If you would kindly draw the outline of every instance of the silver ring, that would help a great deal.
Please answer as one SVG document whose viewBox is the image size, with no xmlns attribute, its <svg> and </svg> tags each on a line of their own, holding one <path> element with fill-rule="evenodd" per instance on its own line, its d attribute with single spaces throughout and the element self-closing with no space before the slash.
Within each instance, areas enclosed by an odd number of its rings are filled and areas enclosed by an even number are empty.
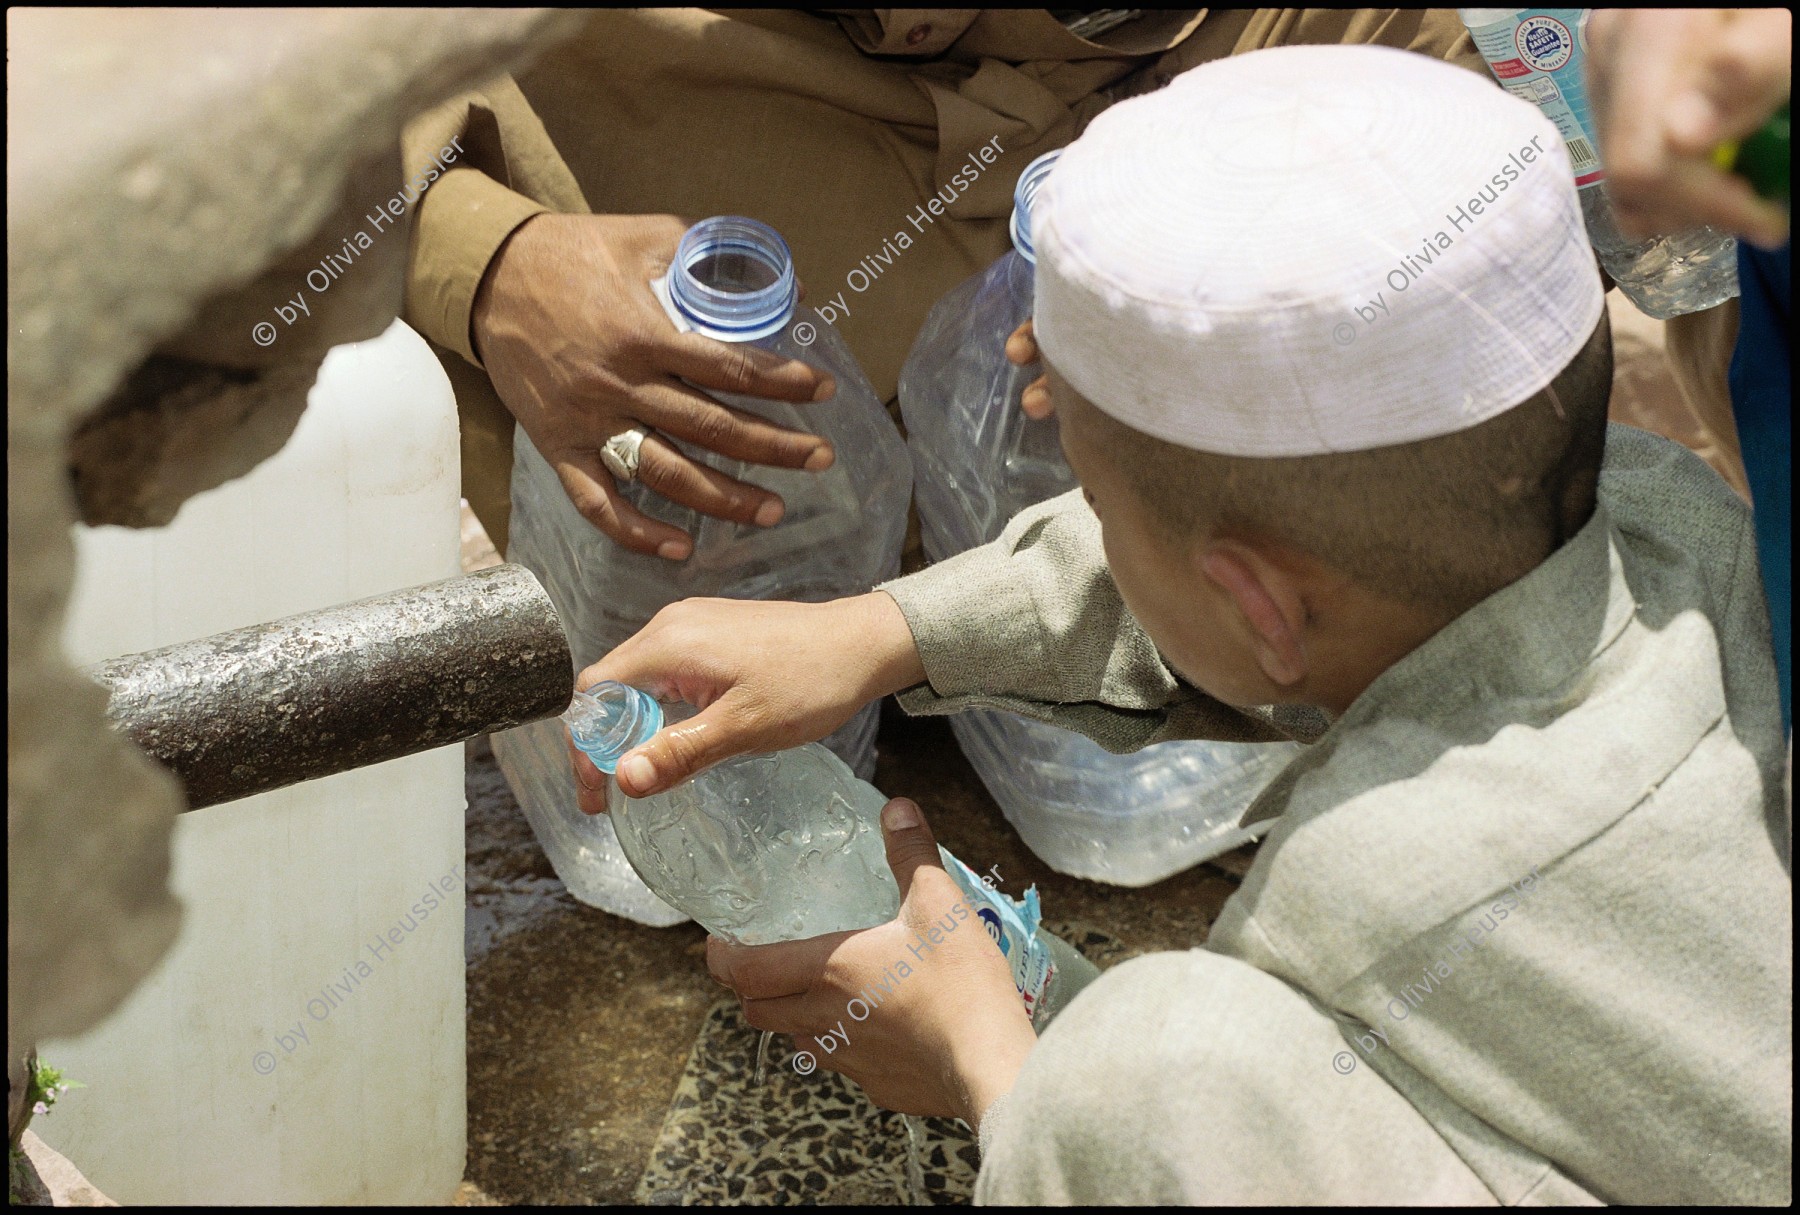
<svg viewBox="0 0 1800 1215">
<path fill-rule="evenodd" d="M 621 482 L 629 483 L 636 480 L 640 463 L 642 444 L 648 436 L 644 429 L 633 428 L 612 437 L 604 444 L 600 452 L 601 461 L 610 473 Z"/>
</svg>

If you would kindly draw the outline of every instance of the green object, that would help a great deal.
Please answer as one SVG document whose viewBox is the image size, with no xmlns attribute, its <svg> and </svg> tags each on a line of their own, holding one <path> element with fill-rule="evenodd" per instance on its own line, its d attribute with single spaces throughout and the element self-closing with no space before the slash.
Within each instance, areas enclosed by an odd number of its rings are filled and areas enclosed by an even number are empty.
<svg viewBox="0 0 1800 1215">
<path fill-rule="evenodd" d="M 1714 154 L 1714 161 L 1721 168 L 1743 177 L 1760 197 L 1784 203 L 1790 200 L 1791 127 L 1789 103 L 1785 103 L 1764 125 L 1743 140 L 1721 144 Z"/>
</svg>

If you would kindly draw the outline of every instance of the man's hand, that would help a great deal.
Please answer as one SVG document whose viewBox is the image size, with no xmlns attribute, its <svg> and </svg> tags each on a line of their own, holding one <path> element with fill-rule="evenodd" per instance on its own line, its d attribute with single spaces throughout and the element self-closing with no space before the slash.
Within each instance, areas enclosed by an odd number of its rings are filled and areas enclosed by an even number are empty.
<svg viewBox="0 0 1800 1215">
<path fill-rule="evenodd" d="M 909 626 L 894 599 L 880 591 L 820 604 L 692 598 L 663 608 L 646 627 L 577 676 L 578 689 L 606 679 L 634 686 L 664 701 L 681 700 L 702 710 L 689 720 L 665 727 L 652 739 L 622 756 L 616 775 L 622 793 L 640 798 L 662 791 L 733 755 L 785 749 L 825 737 L 870 701 L 924 681 L 925 675 Z M 605 776 L 569 742 L 581 810 L 591 814 L 605 811 Z"/>
<path fill-rule="evenodd" d="M 1588 25 L 1588 73 L 1609 195 L 1621 230 L 1639 239 L 1705 224 L 1742 235 L 1757 244 L 1776 249 L 1786 240 L 1788 221 L 1784 207 L 1759 198 L 1743 179 L 1713 166 L 1710 153 L 1722 141 L 1742 138 L 1758 129 L 1788 96 L 1791 82 L 1792 14 L 1787 8 L 1684 10 L 1595 10 Z"/>
<path fill-rule="evenodd" d="M 739 995 L 747 1022 L 755 1028 L 790 1034 L 818 1065 L 850 1077 L 878 1106 L 910 1114 L 958 1117 L 975 1127 L 992 1102 L 1009 1091 L 1037 1039 L 1005 960 L 939 861 L 936 842 L 914 803 L 896 798 L 883 809 L 882 822 L 888 857 L 903 899 L 895 921 L 864 931 L 756 947 L 734 945 L 710 937 L 707 958 L 711 975 Z M 874 1008 L 860 1021 L 850 1006 L 868 1004 L 864 992 L 880 992 Z"/>
<path fill-rule="evenodd" d="M 676 331 L 646 284 L 665 273 L 687 224 L 674 216 L 604 216 L 541 214 L 517 228 L 491 263 L 476 296 L 472 319 L 474 343 L 499 395 L 561 481 L 573 505 L 597 528 L 629 549 L 679 561 L 692 553 L 692 539 L 679 528 L 651 519 L 626 502 L 598 456 L 607 439 L 635 427 L 661 431 L 717 453 L 756 464 L 816 471 L 829 467 L 835 453 L 819 436 L 789 430 L 720 403 L 681 381 L 738 394 L 794 402 L 823 401 L 837 390 L 829 374 L 749 346 Z M 642 446 L 638 479 L 654 492 L 705 514 L 768 527 L 779 521 L 785 506 L 778 496 L 695 463 L 654 434 Z"/>
</svg>

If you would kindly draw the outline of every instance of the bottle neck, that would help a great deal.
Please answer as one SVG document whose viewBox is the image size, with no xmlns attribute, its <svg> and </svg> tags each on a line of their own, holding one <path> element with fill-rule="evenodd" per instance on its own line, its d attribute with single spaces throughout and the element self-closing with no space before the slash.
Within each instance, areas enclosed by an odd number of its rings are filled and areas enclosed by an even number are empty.
<svg viewBox="0 0 1800 1215">
<path fill-rule="evenodd" d="M 602 681 L 583 691 L 575 692 L 570 708 L 561 716 L 576 746 L 604 773 L 613 774 L 619 761 L 627 751 L 649 740 L 661 727 L 663 720 L 662 708 L 654 698 L 634 688 L 613 681 Z"/>
<path fill-rule="evenodd" d="M 704 220 L 691 227 L 680 241 L 667 280 L 671 303 L 697 332 L 725 341 L 754 341 L 780 331 L 790 322 L 799 296 L 790 250 L 777 232 L 759 221 L 737 216 L 722 216 Z"/>
<path fill-rule="evenodd" d="M 1031 162 L 1021 174 L 1015 188 L 1014 203 L 1010 228 L 1013 245 L 1026 261 L 1035 265 L 1035 251 L 1031 234 L 1031 217 L 1032 205 L 1039 190 L 1062 151 L 1058 149 L 1043 155 Z"/>
</svg>

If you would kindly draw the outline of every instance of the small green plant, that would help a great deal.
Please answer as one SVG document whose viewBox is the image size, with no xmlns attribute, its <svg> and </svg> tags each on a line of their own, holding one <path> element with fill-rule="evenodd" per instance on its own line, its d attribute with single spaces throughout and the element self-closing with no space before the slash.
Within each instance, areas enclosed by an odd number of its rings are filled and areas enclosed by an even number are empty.
<svg viewBox="0 0 1800 1215">
<path fill-rule="evenodd" d="M 31 1055 L 26 1100 L 31 1113 L 27 1118 L 48 1114 L 59 1098 L 73 1088 L 86 1087 L 81 1083 L 65 1079 L 61 1070 L 44 1064 Z M 20 1201 L 19 1181 L 26 1162 L 25 1154 L 19 1146 L 12 1144 L 9 1153 L 9 1202 L 16 1203 Z"/>
<path fill-rule="evenodd" d="M 30 1077 L 30 1085 L 27 1098 L 34 1116 L 48 1114 L 59 1098 L 72 1088 L 85 1087 L 82 1083 L 65 1079 L 61 1070 L 35 1061 Z"/>
</svg>

